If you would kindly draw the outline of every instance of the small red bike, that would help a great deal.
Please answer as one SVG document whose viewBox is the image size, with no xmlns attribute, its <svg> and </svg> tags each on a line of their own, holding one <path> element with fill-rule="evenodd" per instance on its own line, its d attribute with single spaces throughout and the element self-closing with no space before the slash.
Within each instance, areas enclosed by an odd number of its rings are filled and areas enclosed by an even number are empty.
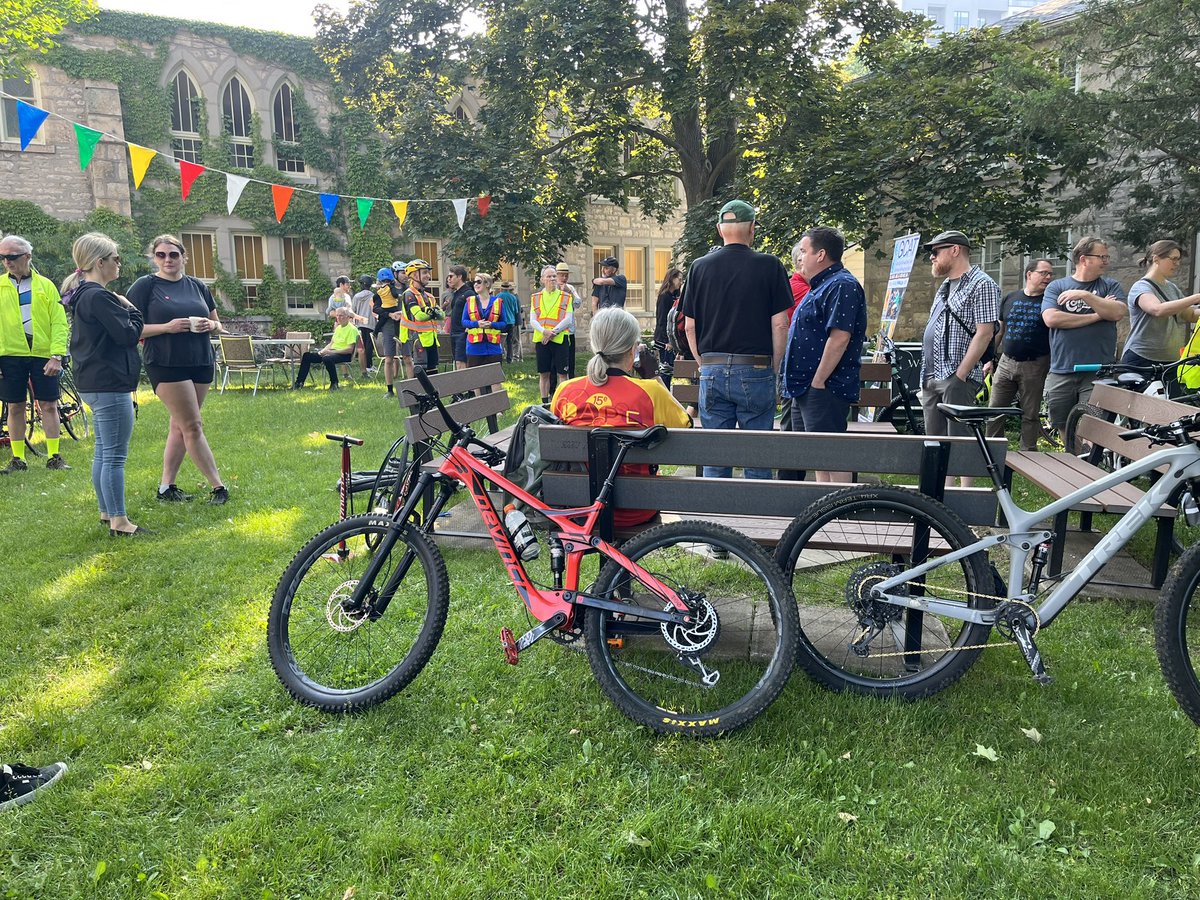
<svg viewBox="0 0 1200 900">
<path fill-rule="evenodd" d="M 683 521 L 651 527 L 617 548 L 594 533 L 602 511 L 608 505 L 618 468 L 630 447 L 654 447 L 667 433 L 660 425 L 639 431 L 606 430 L 618 443 L 613 464 L 595 503 L 583 508 L 554 510 L 495 471 L 505 454 L 477 439 L 471 429 L 454 421 L 424 371 L 417 369 L 422 413 L 438 409 L 449 430 L 436 470 L 413 461 L 399 474 L 390 509 L 347 518 L 321 531 L 300 550 L 280 579 L 268 617 L 268 646 L 274 669 L 287 690 L 299 701 L 333 713 L 360 710 L 385 701 L 409 684 L 428 662 L 442 634 L 448 612 L 450 585 L 445 562 L 430 533 L 441 509 L 464 485 L 482 516 L 515 590 L 537 624 L 517 640 L 504 628 L 501 639 L 510 662 L 545 635 L 564 643 L 582 642 L 599 686 L 627 717 L 658 732 L 716 736 L 746 724 L 764 711 L 783 689 L 795 663 L 799 628 L 796 604 L 785 577 L 767 553 L 739 532 L 707 522 Z M 531 579 L 486 486 L 516 497 L 532 515 L 548 522 L 550 586 L 540 586 Z M 585 558 L 599 556 L 598 574 L 590 585 L 580 587 Z M 428 487 L 435 497 L 423 520 L 416 507 Z"/>
</svg>

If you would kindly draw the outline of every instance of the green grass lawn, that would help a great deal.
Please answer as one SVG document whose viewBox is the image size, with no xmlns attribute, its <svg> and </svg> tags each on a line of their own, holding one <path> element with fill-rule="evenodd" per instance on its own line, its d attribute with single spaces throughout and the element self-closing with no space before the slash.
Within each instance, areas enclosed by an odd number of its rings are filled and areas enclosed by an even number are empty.
<svg viewBox="0 0 1200 900">
<path fill-rule="evenodd" d="M 374 383 L 339 392 L 230 391 L 206 404 L 206 429 L 233 499 L 223 507 L 155 503 L 166 419 L 162 406 L 144 390 L 128 469 L 130 516 L 159 533 L 148 541 L 115 541 L 98 525 L 88 472 L 91 445 L 64 444 L 70 473 L 41 468 L 0 480 L 0 609 L 0 759 L 70 764 L 64 780 L 26 807 L 0 815 L 0 896 L 22 898 L 671 897 L 1192 897 L 1200 895 L 1200 738 L 1173 702 L 1156 667 L 1150 606 L 1110 602 L 1076 603 L 1039 641 L 1057 682 L 1040 689 L 1012 649 L 989 650 L 963 681 L 940 696 L 910 706 L 829 694 L 796 675 L 779 701 L 753 725 L 723 740 L 662 739 L 632 724 L 601 696 L 581 655 L 543 641 L 508 667 L 496 637 L 504 625 L 523 632 L 526 618 L 492 551 L 448 551 L 453 594 L 447 631 L 428 668 L 399 697 L 362 715 L 332 718 L 292 703 L 272 673 L 265 646 L 265 619 L 276 580 L 303 541 L 335 517 L 339 451 L 322 434 L 341 431 L 365 438 L 354 467 L 376 466 L 398 429 L 398 408 Z M 508 383 L 518 407 L 535 398 L 536 381 L 527 362 Z M 195 469 L 185 462 L 180 487 L 201 489 Z"/>
</svg>

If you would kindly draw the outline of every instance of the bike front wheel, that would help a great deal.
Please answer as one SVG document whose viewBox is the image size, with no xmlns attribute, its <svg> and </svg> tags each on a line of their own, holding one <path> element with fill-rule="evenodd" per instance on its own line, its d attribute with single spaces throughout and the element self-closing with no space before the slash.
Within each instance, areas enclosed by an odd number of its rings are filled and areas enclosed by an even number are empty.
<svg viewBox="0 0 1200 900">
<path fill-rule="evenodd" d="M 430 538 L 412 525 L 397 525 L 387 518 L 368 514 L 343 520 L 319 532 L 299 552 L 281 577 L 273 598 L 268 619 L 268 648 L 275 672 L 294 699 L 328 712 L 351 712 L 384 702 L 405 687 L 426 665 L 442 634 L 448 612 L 449 579 L 443 558 Z M 358 601 L 354 599 L 366 570 L 379 554 L 384 554 L 381 567 Z M 397 527 L 396 541 L 384 540 Z"/>
<path fill-rule="evenodd" d="M 59 412 L 61 424 L 71 438 L 76 441 L 85 440 L 90 436 L 90 423 L 89 416 L 86 406 L 77 392 L 73 387 L 62 386 L 59 404 Z"/>
<path fill-rule="evenodd" d="M 1200 725 L 1200 676 L 1197 671 L 1200 661 L 1200 545 L 1191 548 L 1176 562 L 1162 590 L 1160 602 L 1156 605 L 1155 624 L 1155 645 L 1161 668 L 1168 685 L 1181 708 L 1195 724 Z"/>
<path fill-rule="evenodd" d="M 972 664 L 990 635 L 990 627 L 872 599 L 871 588 L 928 558 L 966 547 L 976 539 L 955 512 L 924 494 L 892 487 L 853 487 L 834 492 L 816 503 L 788 526 L 777 548 L 776 559 L 788 579 L 799 606 L 800 643 L 798 663 L 814 680 L 830 690 L 915 699 L 935 694 L 961 677 Z M 994 582 L 984 552 L 938 567 L 892 592 L 902 596 L 936 598 L 974 609 L 993 607 Z"/>
<path fill-rule="evenodd" d="M 662 733 L 682 732 L 700 736 L 720 735 L 746 724 L 763 712 L 780 694 L 795 664 L 797 632 L 795 602 L 780 571 L 767 553 L 739 532 L 709 523 L 684 521 L 650 528 L 620 547 L 624 554 L 686 600 L 696 620 L 688 626 L 665 624 L 643 617 L 642 610 L 664 611 L 670 604 L 611 559 L 602 566 L 593 594 L 623 604 L 621 612 L 588 608 L 584 628 L 588 659 L 600 687 L 629 719 Z"/>
</svg>

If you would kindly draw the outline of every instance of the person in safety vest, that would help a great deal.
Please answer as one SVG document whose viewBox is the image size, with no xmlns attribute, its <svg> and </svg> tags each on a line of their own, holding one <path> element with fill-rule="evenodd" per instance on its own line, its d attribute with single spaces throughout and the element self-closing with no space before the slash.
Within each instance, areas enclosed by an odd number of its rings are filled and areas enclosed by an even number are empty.
<svg viewBox="0 0 1200 900">
<path fill-rule="evenodd" d="M 411 378 L 411 351 L 400 338 L 400 320 L 403 316 L 400 307 L 400 299 L 401 293 L 396 286 L 393 270 L 387 267 L 379 268 L 376 276 L 377 284 L 373 303 L 380 343 L 387 395 L 394 395 L 394 381 L 399 369 L 399 357 L 402 353 L 408 359 L 406 364 Z"/>
<path fill-rule="evenodd" d="M 409 280 L 409 286 L 403 296 L 403 307 L 405 315 L 403 322 L 402 338 L 411 333 L 414 337 L 412 344 L 413 351 L 407 363 L 410 378 L 413 364 L 422 362 L 427 372 L 434 375 L 438 370 L 439 360 L 438 334 L 441 329 L 444 317 L 436 297 L 425 289 L 431 277 L 432 271 L 431 264 L 422 259 L 414 259 L 405 266 L 405 273 Z"/>
<path fill-rule="evenodd" d="M 558 288 L 555 265 L 546 265 L 541 272 L 542 289 L 531 296 L 529 316 L 533 334 L 542 403 L 548 404 L 557 381 L 566 378 L 569 368 L 565 333 L 574 325 L 571 295 Z"/>
<path fill-rule="evenodd" d="M 8 428 L 12 458 L 0 474 L 9 474 L 26 470 L 26 395 L 30 385 L 41 415 L 46 439 L 49 469 L 65 470 L 70 468 L 59 454 L 60 428 L 58 405 L 63 356 L 67 353 L 68 327 L 66 313 L 55 284 L 32 268 L 32 245 L 22 237 L 9 235 L 0 240 L 0 250 L 6 275 L 0 279 L 0 398 L 8 404 Z"/>
<path fill-rule="evenodd" d="M 492 294 L 493 277 L 488 273 L 478 272 L 473 283 L 475 294 L 466 300 L 462 321 L 466 336 L 467 366 L 472 367 L 500 361 L 503 353 L 504 327 L 503 301 L 500 297 Z"/>
</svg>

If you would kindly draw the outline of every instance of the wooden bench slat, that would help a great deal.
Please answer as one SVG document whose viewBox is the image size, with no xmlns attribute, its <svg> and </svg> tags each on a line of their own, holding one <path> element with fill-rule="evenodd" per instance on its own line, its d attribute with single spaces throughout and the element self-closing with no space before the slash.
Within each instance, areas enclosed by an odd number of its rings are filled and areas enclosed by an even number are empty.
<svg viewBox="0 0 1200 900">
<path fill-rule="evenodd" d="M 461 423 L 470 423 L 479 421 L 491 415 L 498 415 L 507 411 L 511 404 L 507 391 L 501 390 L 486 394 L 481 394 L 446 406 L 455 420 Z M 435 409 L 420 415 L 412 415 L 404 420 L 405 432 L 411 441 L 425 441 L 446 431 L 446 425 L 440 413 Z"/>
<path fill-rule="evenodd" d="M 1152 397 L 1107 384 L 1096 384 L 1093 389 L 1089 402 L 1093 405 L 1115 414 L 1151 424 L 1166 424 L 1196 412 L 1196 407 L 1163 398 Z"/>
<path fill-rule="evenodd" d="M 438 392 L 446 402 L 451 395 L 470 390 L 479 390 L 481 385 L 492 385 L 502 387 L 504 380 L 503 368 L 498 362 L 472 368 L 442 372 L 430 376 Z M 395 389 L 402 405 L 411 407 L 411 394 L 420 395 L 424 394 L 424 390 L 417 379 L 413 378 L 396 382 Z"/>
</svg>

